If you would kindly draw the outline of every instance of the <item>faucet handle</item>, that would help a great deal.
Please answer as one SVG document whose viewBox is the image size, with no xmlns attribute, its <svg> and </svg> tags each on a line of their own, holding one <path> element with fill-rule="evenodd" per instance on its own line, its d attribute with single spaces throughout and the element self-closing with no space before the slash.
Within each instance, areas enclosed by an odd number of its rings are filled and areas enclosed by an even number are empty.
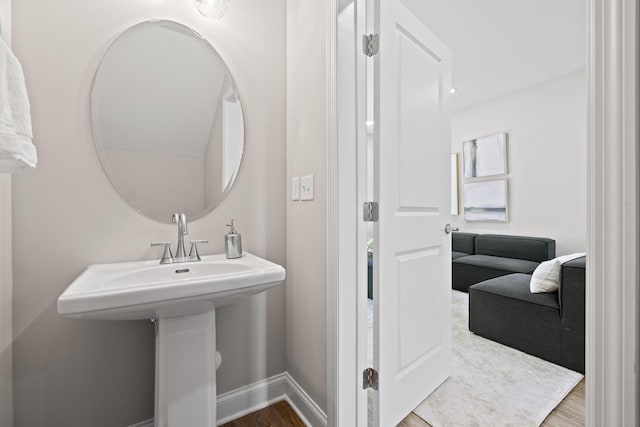
<svg viewBox="0 0 640 427">
<path fill-rule="evenodd" d="M 170 242 L 156 242 L 149 245 L 152 247 L 156 247 L 163 246 L 164 248 L 162 257 L 160 261 L 160 264 L 168 264 L 172 262 L 173 256 L 173 255 L 170 248 L 171 244 Z"/>
<path fill-rule="evenodd" d="M 210 242 L 207 240 L 191 240 L 191 246 L 188 258 L 192 261 L 201 261 L 201 258 L 198 252 L 197 244 L 207 244 Z"/>
</svg>

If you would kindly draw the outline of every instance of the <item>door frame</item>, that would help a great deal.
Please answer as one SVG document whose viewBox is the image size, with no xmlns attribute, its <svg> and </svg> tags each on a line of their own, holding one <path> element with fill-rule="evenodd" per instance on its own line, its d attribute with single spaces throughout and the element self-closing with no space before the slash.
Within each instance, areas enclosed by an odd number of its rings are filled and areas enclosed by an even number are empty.
<svg viewBox="0 0 640 427">
<path fill-rule="evenodd" d="M 588 52 L 587 73 L 588 95 L 588 173 L 587 254 L 586 319 L 586 424 L 590 426 L 613 425 L 638 425 L 638 377 L 634 367 L 638 359 L 639 305 L 638 278 L 640 271 L 636 265 L 639 258 L 639 202 L 638 111 L 638 6 L 634 0 L 589 0 L 588 17 Z"/>
<path fill-rule="evenodd" d="M 13 358 L 11 348 L 13 342 L 12 321 L 13 309 L 12 305 L 13 291 L 12 256 L 12 175 L 7 173 L 0 173 L 0 351 L 3 355 L 3 360 L 0 364 L 0 425 L 13 426 L 13 380 L 12 376 L 13 364 Z M 9 47 L 11 47 L 12 19 L 12 0 L 0 0 L 0 35 Z"/>
<path fill-rule="evenodd" d="M 362 166 L 366 164 L 366 156 L 359 155 L 362 130 L 354 129 L 350 136 L 358 140 L 339 144 L 338 117 L 346 117 L 341 112 L 337 89 L 339 84 L 337 64 L 338 50 L 338 0 L 328 0 L 326 6 L 327 124 L 327 425 L 364 427 L 363 417 L 366 413 L 366 402 L 358 396 L 363 393 L 360 372 L 364 371 L 365 357 L 358 358 L 358 347 L 362 347 L 366 338 L 359 333 L 357 319 L 366 315 L 364 299 L 358 297 L 366 283 L 366 271 L 362 279 L 356 265 L 366 262 L 366 241 L 361 234 L 367 229 L 359 214 L 359 207 L 366 196 L 366 179 Z M 366 92 L 366 82 L 356 81 L 358 96 Z M 365 62 L 364 55 L 356 55 L 355 67 L 362 67 Z M 351 111 L 356 120 L 363 120 L 362 111 Z M 363 24 L 364 17 L 359 14 L 354 18 L 359 25 Z M 353 0 L 357 7 L 362 7 L 366 0 Z M 356 103 L 354 96 L 350 106 L 356 109 Z"/>
<path fill-rule="evenodd" d="M 587 88 L 588 94 L 587 217 L 586 340 L 586 426 L 640 424 L 637 400 L 640 396 L 638 376 L 634 369 L 637 364 L 640 326 L 639 284 L 640 270 L 636 263 L 640 256 L 640 196 L 640 151 L 637 146 L 640 133 L 638 117 L 639 81 L 639 9 L 634 0 L 585 0 L 587 4 Z M 327 405 L 329 426 L 365 426 L 362 416 L 358 418 L 358 391 L 360 387 L 357 362 L 358 326 L 356 321 L 357 289 L 364 285 L 352 286 L 358 279 L 357 264 L 348 260 L 358 259 L 358 237 L 356 227 L 349 227 L 359 215 L 357 187 L 358 174 L 351 141 L 339 141 L 337 127 L 340 108 L 337 91 L 338 76 L 336 70 L 338 0 L 330 0 L 326 2 L 327 142 Z"/>
</svg>

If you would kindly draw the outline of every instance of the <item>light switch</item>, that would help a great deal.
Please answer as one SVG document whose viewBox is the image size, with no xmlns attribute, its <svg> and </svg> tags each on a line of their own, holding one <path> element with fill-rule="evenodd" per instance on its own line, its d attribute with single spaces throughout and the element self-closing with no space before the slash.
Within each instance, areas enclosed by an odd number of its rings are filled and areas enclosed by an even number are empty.
<svg viewBox="0 0 640 427">
<path fill-rule="evenodd" d="M 293 177 L 292 180 L 291 192 L 291 196 L 293 201 L 299 201 L 300 199 L 300 177 Z"/>
<path fill-rule="evenodd" d="M 314 175 L 307 175 L 309 176 L 304 176 L 300 178 L 300 187 L 301 191 L 300 192 L 301 200 L 306 201 L 314 200 Z"/>
</svg>

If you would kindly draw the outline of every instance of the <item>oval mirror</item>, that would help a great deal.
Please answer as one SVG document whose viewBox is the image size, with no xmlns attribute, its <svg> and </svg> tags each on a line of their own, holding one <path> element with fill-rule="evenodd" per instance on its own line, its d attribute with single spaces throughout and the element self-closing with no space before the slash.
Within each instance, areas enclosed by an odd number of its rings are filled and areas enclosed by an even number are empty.
<svg viewBox="0 0 640 427">
<path fill-rule="evenodd" d="M 161 222 L 170 223 L 172 212 L 184 212 L 189 220 L 201 217 L 216 207 L 230 190 L 238 173 L 244 146 L 244 117 L 239 95 L 227 66 L 214 48 L 202 37 L 187 27 L 172 21 L 150 21 L 138 24 L 126 30 L 115 40 L 106 53 L 95 76 L 91 104 L 91 115 L 93 136 L 101 163 L 116 191 L 135 209 L 144 215 Z"/>
</svg>

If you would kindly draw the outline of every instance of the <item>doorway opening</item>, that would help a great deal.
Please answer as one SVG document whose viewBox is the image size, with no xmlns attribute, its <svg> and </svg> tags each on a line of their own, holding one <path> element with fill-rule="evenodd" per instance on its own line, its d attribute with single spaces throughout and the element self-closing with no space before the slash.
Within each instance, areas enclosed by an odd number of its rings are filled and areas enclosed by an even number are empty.
<svg viewBox="0 0 640 427">
<path fill-rule="evenodd" d="M 456 89 L 451 98 L 459 97 L 465 99 L 454 106 L 452 114 L 451 154 L 457 154 L 459 168 L 457 193 L 461 203 L 458 218 L 452 218 L 452 228 L 477 234 L 523 235 L 529 237 L 549 237 L 557 243 L 554 255 L 564 255 L 586 251 L 586 78 L 584 71 L 584 54 L 577 68 L 568 60 L 553 72 L 543 67 L 537 77 L 528 75 L 512 87 L 481 97 L 472 85 L 458 85 L 454 68 L 454 85 Z M 488 135 L 492 132 L 505 133 L 508 144 L 505 162 L 508 166 L 499 178 L 504 182 L 505 210 L 510 209 L 511 218 L 502 222 L 477 222 L 465 221 L 464 194 L 470 194 L 473 184 L 485 183 L 496 179 L 469 180 L 464 177 L 462 142 Z M 374 58 L 366 58 L 366 173 L 367 179 L 366 200 L 374 200 L 375 138 L 375 124 L 373 107 L 374 73 Z M 374 350 L 373 325 L 375 321 L 375 227 L 369 222 L 366 228 L 366 242 L 367 288 L 366 292 L 367 366 L 371 366 Z M 555 216 L 543 209 L 545 192 L 540 190 L 536 196 L 534 187 L 547 188 L 562 180 L 571 182 L 572 194 L 559 202 L 568 204 L 569 209 L 559 207 Z M 553 37 L 548 30 L 558 22 L 549 22 L 544 28 L 550 40 L 563 40 L 570 44 L 580 38 L 582 45 L 566 51 L 585 52 L 585 4 L 580 14 L 572 12 L 572 21 L 580 23 L 578 30 L 564 20 L 559 29 L 572 33 L 569 37 Z M 500 28 L 478 14 L 472 14 L 479 28 Z M 553 55 L 549 49 L 534 50 L 550 62 Z M 373 26 L 367 25 L 367 34 L 374 32 Z M 517 58 L 509 58 L 507 54 L 504 60 L 517 62 Z M 373 2 L 364 2 L 369 12 Z M 480 32 L 472 34 L 476 44 Z M 547 191 L 546 197 L 558 198 Z M 367 394 L 375 396 L 375 391 L 368 390 Z M 560 222 L 558 213 L 566 216 Z M 453 48 L 454 64 L 457 52 Z M 581 403 L 584 408 L 584 388 Z M 540 158 L 551 153 L 551 158 Z M 528 195 L 531 200 L 526 200 L 522 195 Z M 433 12 L 440 17 L 447 15 Z M 537 37 L 529 32 L 528 37 Z M 467 37 L 466 44 L 472 45 Z M 572 168 L 566 167 L 568 161 Z"/>
<path fill-rule="evenodd" d="M 634 0 L 590 0 L 588 10 L 589 61 L 587 65 L 588 103 L 588 251 L 586 329 L 586 369 L 590 385 L 586 391 L 587 425 L 633 425 L 638 423 L 638 382 L 636 370 L 638 355 L 638 266 L 638 180 L 637 120 L 638 102 L 638 6 Z M 345 128 L 344 124 L 356 116 L 352 88 L 356 87 L 355 74 L 341 65 L 358 61 L 355 51 L 360 52 L 361 22 L 347 34 L 347 44 L 340 43 L 337 18 L 343 7 L 342 2 L 328 2 L 328 31 L 329 169 L 337 172 L 334 179 L 330 172 L 328 186 L 329 215 L 328 314 L 328 416 L 331 425 L 366 425 L 366 394 L 362 388 L 362 373 L 366 365 L 366 341 L 360 339 L 367 333 L 361 320 L 365 311 L 363 295 L 366 291 L 365 242 L 360 242 L 367 234 L 360 219 L 364 188 L 360 187 L 365 169 L 355 150 L 363 148 L 352 143 L 361 130 Z"/>
</svg>

